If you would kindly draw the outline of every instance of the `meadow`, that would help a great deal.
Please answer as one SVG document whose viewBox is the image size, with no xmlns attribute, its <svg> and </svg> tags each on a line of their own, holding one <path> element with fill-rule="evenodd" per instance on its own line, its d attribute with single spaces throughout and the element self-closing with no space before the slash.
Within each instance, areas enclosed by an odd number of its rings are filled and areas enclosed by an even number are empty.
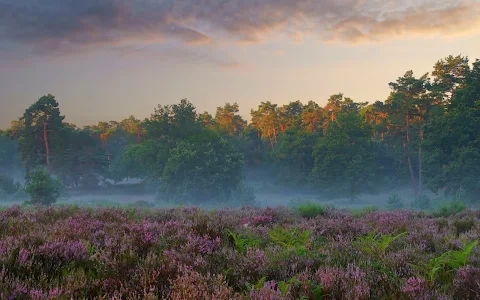
<svg viewBox="0 0 480 300">
<path fill-rule="evenodd" d="M 410 210 L 378 211 L 371 209 L 358 209 L 354 211 L 324 207 L 313 203 L 305 203 L 292 208 L 241 208 L 206 210 L 190 207 L 162 208 L 93 208 L 73 206 L 27 207 L 13 206 L 0 211 L 0 299 L 6 299 L 476 299 L 480 296 L 480 212 L 450 205 L 431 213 Z"/>
</svg>

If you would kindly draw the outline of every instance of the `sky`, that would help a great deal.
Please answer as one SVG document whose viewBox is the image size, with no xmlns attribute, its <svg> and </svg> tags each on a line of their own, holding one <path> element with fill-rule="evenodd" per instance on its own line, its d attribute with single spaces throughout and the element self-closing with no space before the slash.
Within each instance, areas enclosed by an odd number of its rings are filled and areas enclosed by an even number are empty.
<svg viewBox="0 0 480 300">
<path fill-rule="evenodd" d="M 271 101 L 280 105 L 299 100 L 305 103 L 312 100 L 324 105 L 331 94 L 341 93 L 355 100 L 372 102 L 387 99 L 390 83 L 411 69 L 418 76 L 431 71 L 436 61 L 449 55 L 464 55 L 473 60 L 480 57 L 480 0 L 230 0 L 0 0 L 0 128 L 6 128 L 42 95 L 54 94 L 67 121 L 81 126 L 107 120 L 121 120 L 132 114 L 141 119 L 149 116 L 157 105 L 174 104 L 185 97 L 196 106 L 198 112 L 208 111 L 213 114 L 217 106 L 237 102 L 240 106 L 240 113 L 249 120 L 250 109 L 255 108 L 263 101 Z"/>
</svg>

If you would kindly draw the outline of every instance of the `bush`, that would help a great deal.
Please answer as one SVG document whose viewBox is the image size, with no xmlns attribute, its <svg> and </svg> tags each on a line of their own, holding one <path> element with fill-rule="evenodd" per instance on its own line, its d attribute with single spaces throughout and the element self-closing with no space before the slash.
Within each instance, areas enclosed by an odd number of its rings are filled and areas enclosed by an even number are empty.
<svg viewBox="0 0 480 300">
<path fill-rule="evenodd" d="M 457 237 L 461 235 L 463 233 L 470 231 L 475 225 L 475 221 L 470 217 L 463 219 L 458 219 L 453 222 L 453 227 L 454 225 L 456 235 Z"/>
<path fill-rule="evenodd" d="M 325 211 L 325 207 L 316 203 L 308 202 L 304 204 L 300 204 L 297 208 L 298 213 L 299 212 L 302 217 L 309 218 L 314 218 L 318 216 L 318 215 L 322 215 Z"/>
<path fill-rule="evenodd" d="M 434 216 L 439 217 L 447 217 L 453 215 L 454 215 L 463 211 L 467 208 L 466 207 L 465 203 L 461 200 L 455 200 L 451 201 L 446 201 L 441 204 L 434 212 Z"/>
<path fill-rule="evenodd" d="M 389 196 L 387 201 L 386 204 L 386 208 L 389 210 L 397 210 L 402 209 L 404 208 L 404 204 L 401 198 L 401 197 L 396 194 L 393 194 Z"/>
<path fill-rule="evenodd" d="M 46 169 L 42 168 L 37 168 L 32 171 L 29 175 L 29 180 L 25 186 L 25 190 L 30 197 L 30 204 L 49 205 L 55 203 L 60 196 L 61 195 L 62 185 L 59 179 L 52 177 Z"/>
<path fill-rule="evenodd" d="M 430 198 L 426 195 L 418 195 L 411 204 L 412 208 L 423 210 L 429 209 L 430 207 Z"/>
</svg>

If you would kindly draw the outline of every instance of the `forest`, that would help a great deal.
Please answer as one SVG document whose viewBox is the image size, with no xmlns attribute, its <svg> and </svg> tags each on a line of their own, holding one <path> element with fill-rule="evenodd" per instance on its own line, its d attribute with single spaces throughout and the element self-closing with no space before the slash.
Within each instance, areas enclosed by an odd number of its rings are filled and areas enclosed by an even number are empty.
<svg viewBox="0 0 480 300">
<path fill-rule="evenodd" d="M 173 201 L 177 203 L 214 203 L 253 204 L 255 196 L 249 178 L 259 178 L 270 183 L 270 188 L 276 190 L 289 189 L 306 191 L 331 199 L 344 198 L 354 202 L 359 196 L 388 192 L 400 187 L 410 189 L 420 206 L 426 201 L 425 190 L 451 198 L 460 194 L 463 200 L 475 203 L 478 199 L 480 188 L 480 64 L 478 60 L 472 63 L 465 57 L 460 55 L 447 57 L 436 62 L 431 73 L 418 76 L 409 71 L 389 84 L 391 91 L 384 101 L 369 102 L 357 102 L 341 93 L 332 95 L 324 107 L 313 101 L 306 102 L 296 101 L 280 106 L 269 101 L 263 102 L 250 112 L 251 121 L 244 120 L 239 114 L 239 104 L 230 102 L 217 109 L 214 115 L 207 112 L 200 113 L 186 98 L 174 105 L 159 105 L 147 119 L 139 120 L 133 116 L 119 121 L 102 121 L 95 125 L 80 127 L 67 122 L 60 110 L 60 102 L 52 94 L 41 97 L 25 111 L 24 115 L 11 122 L 11 127 L 0 132 L 0 187 L 3 194 L 14 194 L 21 186 L 18 182 L 28 181 L 33 171 L 47 170 L 65 190 L 87 190 L 109 188 L 128 179 L 135 179 L 139 188 L 156 194 L 159 201 Z"/>
</svg>

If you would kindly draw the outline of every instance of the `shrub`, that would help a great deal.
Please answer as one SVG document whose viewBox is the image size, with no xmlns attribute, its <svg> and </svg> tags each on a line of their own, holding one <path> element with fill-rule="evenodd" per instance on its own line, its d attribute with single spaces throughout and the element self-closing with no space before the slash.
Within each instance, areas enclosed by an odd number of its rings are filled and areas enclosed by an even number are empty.
<svg viewBox="0 0 480 300">
<path fill-rule="evenodd" d="M 39 168 L 32 170 L 29 176 L 29 180 L 25 187 L 26 192 L 30 195 L 30 204 L 34 204 L 49 205 L 55 203 L 61 194 L 62 186 L 60 180 L 51 176 L 47 170 L 43 168 Z"/>
<path fill-rule="evenodd" d="M 454 215 L 463 211 L 467 208 L 466 207 L 465 203 L 461 200 L 454 200 L 452 201 L 446 201 L 441 204 L 440 205 L 434 212 L 434 216 L 439 217 L 447 217 L 453 215 Z"/>
<path fill-rule="evenodd" d="M 396 194 L 393 194 L 389 196 L 387 201 L 386 204 L 386 208 L 389 210 L 398 210 L 404 208 L 404 204 L 401 198 L 401 197 Z"/>
<path fill-rule="evenodd" d="M 421 210 L 425 210 L 430 208 L 430 198 L 426 195 L 418 195 L 414 200 L 411 205 L 412 207 L 413 208 Z"/>
<path fill-rule="evenodd" d="M 311 202 L 307 202 L 307 203 L 299 205 L 296 210 L 299 212 L 302 217 L 309 218 L 314 218 L 318 216 L 318 215 L 322 215 L 325 211 L 325 207 L 321 205 L 314 203 Z"/>
<path fill-rule="evenodd" d="M 474 220 L 470 217 L 468 218 L 462 219 L 458 219 L 453 222 L 453 226 L 454 226 L 457 237 L 463 233 L 467 232 L 473 228 L 475 224 Z"/>
</svg>

